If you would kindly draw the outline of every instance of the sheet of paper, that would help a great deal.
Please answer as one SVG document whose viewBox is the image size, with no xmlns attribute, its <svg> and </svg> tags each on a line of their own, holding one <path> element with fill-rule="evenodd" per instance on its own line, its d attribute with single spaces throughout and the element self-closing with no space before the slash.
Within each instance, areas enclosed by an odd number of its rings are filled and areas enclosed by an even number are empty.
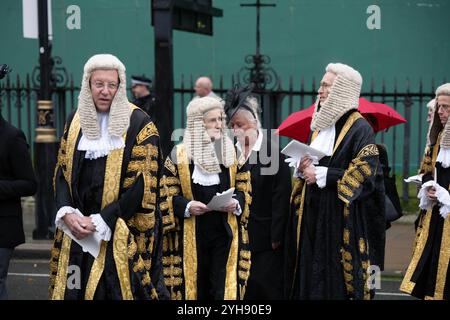
<svg viewBox="0 0 450 320">
<path fill-rule="evenodd" d="M 62 230 L 73 240 L 81 246 L 83 251 L 90 253 L 95 259 L 98 256 L 102 239 L 99 233 L 95 232 L 91 235 L 84 238 L 80 240 L 76 238 L 75 237 L 71 232 L 67 226 L 63 223 Z M 76 208 L 76 214 L 82 215 L 80 211 Z"/>
<path fill-rule="evenodd" d="M 295 140 L 292 140 L 281 152 L 286 155 L 297 160 L 299 160 L 306 156 L 310 156 L 312 159 L 317 161 L 317 162 L 325 156 L 325 153 L 324 153 L 305 144 Z"/>
<path fill-rule="evenodd" d="M 421 174 L 419 175 L 417 175 L 409 177 L 406 179 L 403 180 L 408 183 L 413 183 L 419 185 L 423 184 L 422 183 L 422 177 L 423 175 Z"/>
<path fill-rule="evenodd" d="M 208 208 L 212 210 L 218 211 L 219 210 L 223 207 L 229 204 L 229 203 L 232 198 L 235 188 L 231 188 L 213 197 L 209 203 L 207 205 Z"/>
</svg>

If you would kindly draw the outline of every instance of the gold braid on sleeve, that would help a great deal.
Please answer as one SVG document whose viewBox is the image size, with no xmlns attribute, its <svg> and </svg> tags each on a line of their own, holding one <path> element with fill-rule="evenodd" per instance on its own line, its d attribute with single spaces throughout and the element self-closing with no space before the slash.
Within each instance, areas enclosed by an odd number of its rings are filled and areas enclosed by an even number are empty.
<svg viewBox="0 0 450 320">
<path fill-rule="evenodd" d="M 241 240 L 241 247 L 239 255 L 238 270 L 238 274 L 240 285 L 240 295 L 241 299 L 245 296 L 245 292 L 248 279 L 250 274 L 251 260 L 251 252 L 249 249 L 249 239 L 247 226 L 250 213 L 250 206 L 252 202 L 252 194 L 251 175 L 250 171 L 243 172 L 237 173 L 236 178 L 236 189 L 243 192 L 245 197 L 245 203 L 243 211 L 240 218 Z"/>
<path fill-rule="evenodd" d="M 379 152 L 377 147 L 374 143 L 366 146 L 360 151 L 355 159 L 353 159 L 348 168 L 345 172 L 342 178 L 337 182 L 338 195 L 339 199 L 343 201 L 347 206 L 353 197 L 356 190 L 359 189 L 366 179 L 372 176 L 376 172 L 373 172 L 368 162 L 363 159 L 371 156 L 378 156 Z"/>
</svg>

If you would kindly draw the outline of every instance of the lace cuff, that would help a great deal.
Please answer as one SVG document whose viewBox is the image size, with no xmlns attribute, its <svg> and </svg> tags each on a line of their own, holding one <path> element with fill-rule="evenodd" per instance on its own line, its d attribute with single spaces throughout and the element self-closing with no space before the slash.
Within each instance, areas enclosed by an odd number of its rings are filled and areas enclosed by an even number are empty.
<svg viewBox="0 0 450 320">
<path fill-rule="evenodd" d="M 427 189 L 430 187 L 434 187 L 436 190 L 436 196 L 438 201 L 440 205 L 440 209 L 439 211 L 441 216 L 445 219 L 450 212 L 450 195 L 447 190 L 438 184 L 434 181 L 429 181 L 423 184 L 419 192 L 418 197 L 420 200 L 419 206 L 422 210 L 426 210 L 431 209 L 436 202 L 428 198 L 427 193 Z"/>
<path fill-rule="evenodd" d="M 63 226 L 65 226 L 65 224 L 63 220 L 61 219 L 67 214 L 71 214 L 76 213 L 76 209 L 72 208 L 74 207 L 66 206 L 62 206 L 57 212 L 55 220 L 55 226 L 60 229 L 63 230 Z"/>
<path fill-rule="evenodd" d="M 109 227 L 103 219 L 100 214 L 93 214 L 91 215 L 90 215 L 92 222 L 96 228 L 96 232 L 98 232 L 102 240 L 106 241 L 110 241 L 112 233 L 110 228 Z"/>
<path fill-rule="evenodd" d="M 234 213 L 236 216 L 240 216 L 242 214 L 242 210 L 238 200 L 234 199 L 232 199 L 236 201 L 237 206 L 236 207 L 236 211 L 235 209 Z"/>
<path fill-rule="evenodd" d="M 316 168 L 315 166 L 315 171 L 316 183 L 320 189 L 324 188 L 326 185 L 328 168 L 327 167 L 317 166 Z"/>
<path fill-rule="evenodd" d="M 448 215 L 450 211 L 450 195 L 448 191 L 444 188 L 439 185 L 437 185 L 436 190 L 436 195 L 440 204 L 441 204 L 440 211 L 440 215 L 445 219 Z"/>
<path fill-rule="evenodd" d="M 185 210 L 184 215 L 185 218 L 189 218 L 191 215 L 189 210 L 191 205 L 193 201 L 190 201 L 187 205 Z"/>
</svg>

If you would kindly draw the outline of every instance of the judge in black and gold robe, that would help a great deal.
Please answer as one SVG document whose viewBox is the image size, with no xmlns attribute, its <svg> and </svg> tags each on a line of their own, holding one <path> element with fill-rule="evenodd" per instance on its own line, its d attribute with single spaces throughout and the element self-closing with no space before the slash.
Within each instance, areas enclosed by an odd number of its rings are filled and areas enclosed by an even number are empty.
<svg viewBox="0 0 450 320">
<path fill-rule="evenodd" d="M 86 63 L 78 108 L 68 119 L 61 142 L 54 179 L 54 189 L 58 212 L 55 223 L 57 227 L 50 263 L 50 299 L 163 299 L 169 297 L 163 283 L 161 254 L 162 244 L 162 222 L 160 213 L 157 209 L 160 165 L 159 138 L 157 129 L 148 116 L 140 109 L 127 101 L 125 69 L 122 63 L 113 55 L 95 55 Z M 88 248 L 84 241 L 100 239 L 98 250 Z"/>
<path fill-rule="evenodd" d="M 371 299 L 374 289 L 368 280 L 372 270 L 378 271 L 383 270 L 385 230 L 383 178 L 378 158 L 378 150 L 375 144 L 373 130 L 365 119 L 356 111 L 362 80 L 361 75 L 351 67 L 341 64 L 329 64 L 322 80 L 311 127 L 310 145 L 326 155 L 320 159 L 303 158 L 299 165 L 292 161 L 299 168 L 298 177 L 295 182 L 291 198 L 291 218 L 288 224 L 287 241 L 287 267 L 286 299 Z"/>
<path fill-rule="evenodd" d="M 291 173 L 283 155 L 280 151 L 276 136 L 271 138 L 268 131 L 262 129 L 260 118 L 261 111 L 257 99 L 252 93 L 250 88 L 241 88 L 237 87 L 229 91 L 225 100 L 225 111 L 227 115 L 228 125 L 232 130 L 237 139 L 238 171 L 248 171 L 251 182 L 252 199 L 248 225 L 249 240 L 252 260 L 245 300 L 278 300 L 283 298 L 284 262 L 283 254 L 286 223 L 289 216 L 291 185 Z"/>
<path fill-rule="evenodd" d="M 427 121 L 429 124 L 427 135 L 426 144 L 420 165 L 419 167 L 418 174 L 423 176 L 426 173 L 432 172 L 434 168 L 432 164 L 432 151 L 430 145 L 430 131 L 433 123 L 434 113 L 435 115 L 436 100 L 432 98 L 427 104 Z M 418 228 L 421 217 L 420 213 L 414 223 L 416 233 Z"/>
<path fill-rule="evenodd" d="M 412 258 L 400 288 L 403 291 L 421 299 L 432 300 L 450 300 L 450 270 L 449 266 L 450 260 L 450 196 L 449 192 L 450 180 L 450 125 L 448 120 L 450 113 L 450 84 L 444 84 L 436 90 L 436 108 L 428 134 L 429 148 L 430 166 L 422 166 L 422 186 L 419 194 L 421 211 L 419 215 Z"/>
<path fill-rule="evenodd" d="M 250 252 L 248 248 L 247 222 L 249 212 L 248 205 L 250 198 L 247 176 L 241 172 L 237 174 L 234 147 L 230 139 L 224 135 L 225 124 L 222 104 L 216 99 L 209 97 L 203 97 L 190 102 L 187 109 L 187 126 L 182 143 L 175 147 L 171 155 L 165 160 L 161 184 L 161 198 L 160 207 L 163 217 L 164 236 L 163 241 L 163 256 L 164 278 L 172 299 L 177 300 L 235 300 L 244 297 L 250 266 Z M 239 185 L 241 191 L 235 190 L 236 197 L 223 207 L 210 209 L 207 205 L 215 195 Z"/>
</svg>

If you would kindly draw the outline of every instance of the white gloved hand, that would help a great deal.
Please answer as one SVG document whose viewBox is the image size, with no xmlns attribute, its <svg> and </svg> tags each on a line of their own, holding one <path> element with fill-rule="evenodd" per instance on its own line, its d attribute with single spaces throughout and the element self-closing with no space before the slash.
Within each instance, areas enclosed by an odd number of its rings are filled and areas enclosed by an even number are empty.
<svg viewBox="0 0 450 320">
<path fill-rule="evenodd" d="M 437 200 L 440 205 L 440 214 L 442 218 L 446 219 L 450 211 L 450 195 L 448 191 L 434 181 L 429 181 L 422 185 L 422 186 L 417 197 L 420 199 L 419 207 L 424 210 L 431 209 L 436 203 L 436 201 L 432 201 L 428 199 L 427 194 L 426 194 L 429 187 L 434 187 L 436 190 L 436 194 Z"/>
<path fill-rule="evenodd" d="M 291 157 L 290 158 L 286 158 L 285 161 L 287 164 L 288 162 L 289 167 L 297 168 L 299 164 L 300 159 L 296 159 Z"/>
</svg>

